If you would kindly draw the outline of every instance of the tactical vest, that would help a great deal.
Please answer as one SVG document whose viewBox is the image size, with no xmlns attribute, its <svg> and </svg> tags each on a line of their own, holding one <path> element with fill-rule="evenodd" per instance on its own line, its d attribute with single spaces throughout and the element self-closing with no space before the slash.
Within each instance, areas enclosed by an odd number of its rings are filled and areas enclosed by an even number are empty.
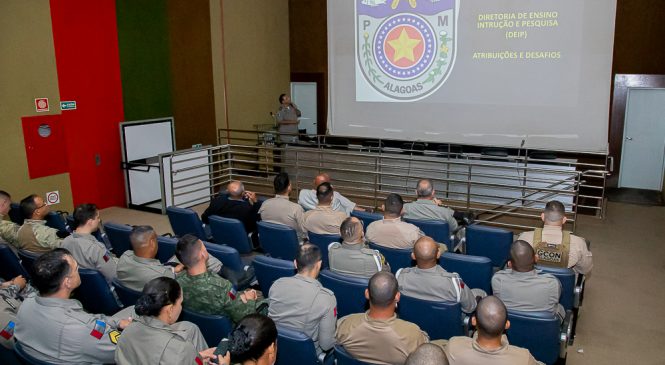
<svg viewBox="0 0 665 365">
<path fill-rule="evenodd" d="M 542 242 L 542 234 L 543 230 L 539 228 L 540 229 L 535 229 L 533 239 L 534 245 L 534 249 L 539 261 L 537 262 L 541 265 L 553 267 L 567 268 L 569 259 L 571 231 L 562 231 L 562 239 L 561 244 Z"/>
<path fill-rule="evenodd" d="M 51 250 L 51 248 L 40 245 L 36 237 L 31 223 L 26 223 L 18 230 L 17 237 L 19 244 L 19 248 L 22 250 L 28 251 L 36 253 L 43 253 L 47 252 Z"/>
</svg>

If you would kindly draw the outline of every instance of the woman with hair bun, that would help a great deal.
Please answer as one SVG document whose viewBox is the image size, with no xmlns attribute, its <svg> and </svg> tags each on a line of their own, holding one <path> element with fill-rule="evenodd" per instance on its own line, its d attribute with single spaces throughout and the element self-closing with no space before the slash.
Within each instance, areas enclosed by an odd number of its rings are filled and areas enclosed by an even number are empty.
<svg viewBox="0 0 665 365">
<path fill-rule="evenodd" d="M 188 322 L 176 322 L 181 313 L 183 297 L 181 288 L 177 281 L 168 277 L 160 277 L 152 280 L 146 284 L 140 297 L 135 305 L 135 311 L 139 318 L 134 320 L 132 324 L 123 331 L 119 338 L 115 355 L 115 360 L 118 365 L 140 364 L 145 365 L 196 364 L 200 365 L 213 359 L 215 348 L 209 348 L 201 332 L 195 324 Z M 215 362 L 221 365 L 229 365 L 228 353 L 226 357 L 218 356 Z"/>
<path fill-rule="evenodd" d="M 271 365 L 275 363 L 277 354 L 277 330 L 275 324 L 272 319 L 264 315 L 258 314 L 250 314 L 240 320 L 235 328 L 231 333 L 229 337 L 229 350 L 233 363 L 239 363 L 245 365 L 253 364 L 260 365 Z"/>
</svg>

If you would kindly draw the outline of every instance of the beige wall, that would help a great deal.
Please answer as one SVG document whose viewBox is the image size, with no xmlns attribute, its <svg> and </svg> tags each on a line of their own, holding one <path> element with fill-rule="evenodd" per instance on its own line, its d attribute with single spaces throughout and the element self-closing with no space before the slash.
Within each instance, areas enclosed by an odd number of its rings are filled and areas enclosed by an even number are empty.
<svg viewBox="0 0 665 365">
<path fill-rule="evenodd" d="M 268 112 L 277 110 L 279 93 L 289 93 L 290 79 L 288 0 L 246 0 L 240 1 L 223 1 L 224 48 L 226 64 L 226 80 L 228 96 L 228 115 L 230 129 L 251 129 L 253 124 L 273 122 Z M 223 98 L 223 94 L 219 94 L 216 87 L 215 99 Z M 217 118 L 218 127 L 225 122 Z M 213 42 L 213 50 L 219 43 Z M 216 62 L 215 67 L 220 67 Z M 215 82 L 220 82 L 216 77 Z"/>
<path fill-rule="evenodd" d="M 13 201 L 17 201 L 30 194 L 35 193 L 43 196 L 48 191 L 59 190 L 61 195 L 61 204 L 52 207 L 53 210 L 73 210 L 69 174 L 63 174 L 31 180 L 28 175 L 28 170 L 22 128 L 21 117 L 28 116 L 59 113 L 59 94 L 49 4 L 49 0 L 1 0 L 0 5 L 0 138 L 2 144 L 0 150 L 0 189 L 8 191 L 12 195 Z M 47 113 L 35 113 L 34 99 L 38 97 L 48 97 L 51 112 Z"/>
</svg>

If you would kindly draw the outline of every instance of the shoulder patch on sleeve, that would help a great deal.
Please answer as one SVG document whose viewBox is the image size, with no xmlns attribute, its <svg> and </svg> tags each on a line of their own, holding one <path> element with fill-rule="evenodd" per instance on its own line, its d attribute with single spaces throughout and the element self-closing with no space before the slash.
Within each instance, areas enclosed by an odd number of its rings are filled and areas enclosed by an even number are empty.
<svg viewBox="0 0 665 365">
<path fill-rule="evenodd" d="M 114 344 L 117 344 L 119 338 L 121 334 L 122 333 L 116 330 L 112 330 L 114 331 L 109 332 L 109 337 L 110 341 Z"/>
<path fill-rule="evenodd" d="M 91 336 L 97 338 L 98 340 L 102 338 L 105 332 L 106 328 L 106 324 L 104 321 L 100 320 L 96 320 L 94 324 L 93 330 L 90 333 Z"/>
<path fill-rule="evenodd" d="M 228 295 L 231 300 L 235 300 L 237 296 L 237 292 L 235 288 L 232 286 L 230 290 L 228 291 Z"/>
<path fill-rule="evenodd" d="M 7 325 L 0 332 L 0 337 L 7 339 L 5 340 L 10 340 L 13 336 L 14 332 L 15 324 L 13 321 L 9 321 Z"/>
</svg>

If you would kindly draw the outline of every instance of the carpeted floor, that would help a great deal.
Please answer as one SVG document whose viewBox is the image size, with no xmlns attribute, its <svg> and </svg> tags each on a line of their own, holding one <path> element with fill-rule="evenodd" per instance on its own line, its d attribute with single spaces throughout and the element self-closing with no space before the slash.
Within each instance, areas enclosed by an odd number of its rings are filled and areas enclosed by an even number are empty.
<svg viewBox="0 0 665 365">
<path fill-rule="evenodd" d="M 609 188 L 607 191 L 607 197 L 609 201 L 613 202 L 646 205 L 664 205 L 662 192 L 658 191 L 641 189 L 625 188 Z"/>
<path fill-rule="evenodd" d="M 594 270 L 589 279 L 577 329 L 577 337 L 574 345 L 568 349 L 568 365 L 646 364 L 665 364 L 665 245 L 663 241 L 665 234 L 665 207 L 627 204 L 608 202 L 607 215 L 603 220 L 587 216 L 579 216 L 577 234 L 591 240 L 594 259 Z M 153 225 L 160 234 L 172 232 L 166 216 L 119 208 L 108 208 L 101 212 L 103 220 L 121 223 Z M 206 206 L 200 206 L 194 209 L 201 213 Z"/>
</svg>

